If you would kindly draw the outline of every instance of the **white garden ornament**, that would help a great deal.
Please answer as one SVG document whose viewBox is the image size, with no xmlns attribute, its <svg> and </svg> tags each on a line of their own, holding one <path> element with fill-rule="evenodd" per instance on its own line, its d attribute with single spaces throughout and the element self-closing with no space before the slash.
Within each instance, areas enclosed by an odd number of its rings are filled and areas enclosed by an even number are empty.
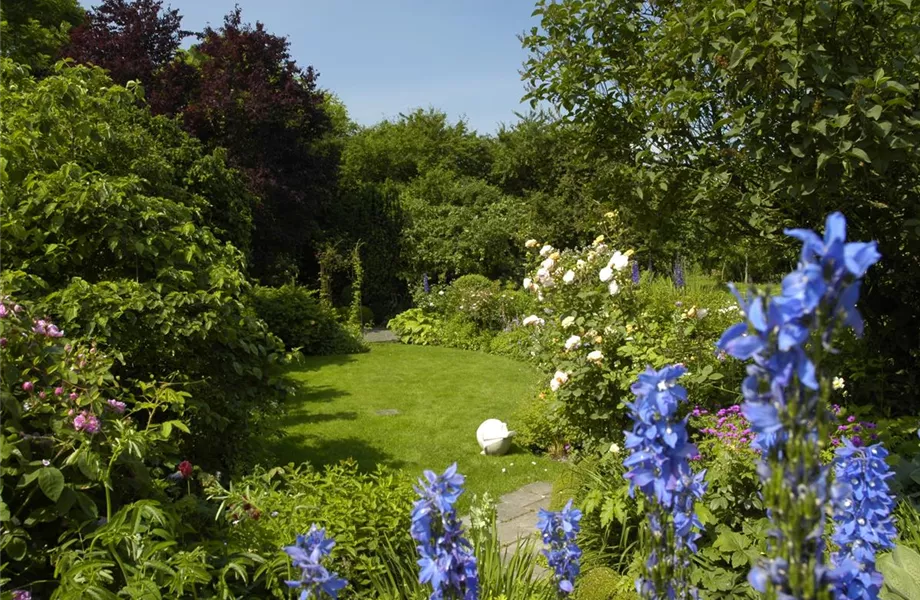
<svg viewBox="0 0 920 600">
<path fill-rule="evenodd" d="M 512 438 L 516 432 L 508 430 L 507 424 L 497 419 L 487 419 L 478 428 L 476 434 L 477 440 L 482 450 L 481 454 L 488 455 L 503 455 L 510 449 Z"/>
</svg>

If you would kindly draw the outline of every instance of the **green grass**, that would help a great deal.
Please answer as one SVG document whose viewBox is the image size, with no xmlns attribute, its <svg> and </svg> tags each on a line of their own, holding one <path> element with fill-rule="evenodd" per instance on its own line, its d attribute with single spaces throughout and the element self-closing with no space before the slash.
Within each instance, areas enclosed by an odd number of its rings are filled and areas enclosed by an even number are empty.
<svg viewBox="0 0 920 600">
<path fill-rule="evenodd" d="M 373 470 L 378 463 L 405 470 L 414 480 L 426 469 L 440 471 L 456 460 L 461 473 L 467 476 L 467 491 L 461 499 L 461 508 L 465 508 L 473 494 L 489 491 L 495 498 L 533 481 L 553 481 L 564 465 L 513 446 L 510 453 L 501 457 L 482 456 L 474 432 L 485 418 L 499 418 L 514 428 L 514 414 L 520 403 L 532 397 L 540 382 L 540 374 L 528 365 L 502 357 L 454 349 L 394 344 L 372 344 L 370 353 L 344 356 L 309 357 L 288 375 L 298 390 L 281 419 L 284 436 L 270 446 L 280 463 L 307 461 L 317 467 L 352 457 L 362 469 Z M 380 416 L 377 410 L 398 409 L 396 416 Z"/>
</svg>

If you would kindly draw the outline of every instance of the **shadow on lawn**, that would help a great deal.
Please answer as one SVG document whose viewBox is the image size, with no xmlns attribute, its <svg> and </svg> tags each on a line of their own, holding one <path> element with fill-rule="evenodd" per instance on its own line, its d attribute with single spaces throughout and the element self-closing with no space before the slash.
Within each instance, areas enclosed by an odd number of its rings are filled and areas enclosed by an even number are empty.
<svg viewBox="0 0 920 600">
<path fill-rule="evenodd" d="M 354 362 L 356 359 L 354 354 L 347 355 L 306 356 L 294 362 L 284 370 L 288 373 L 300 373 L 317 371 L 329 365 L 342 366 Z"/>
<path fill-rule="evenodd" d="M 281 463 L 292 462 L 296 463 L 307 462 L 316 467 L 334 464 L 348 458 L 354 459 L 361 471 L 374 471 L 379 463 L 394 468 L 400 468 L 405 465 L 404 461 L 394 459 L 393 456 L 359 438 L 352 437 L 340 439 L 326 439 L 319 436 L 289 433 L 273 444 L 273 452 Z"/>
</svg>

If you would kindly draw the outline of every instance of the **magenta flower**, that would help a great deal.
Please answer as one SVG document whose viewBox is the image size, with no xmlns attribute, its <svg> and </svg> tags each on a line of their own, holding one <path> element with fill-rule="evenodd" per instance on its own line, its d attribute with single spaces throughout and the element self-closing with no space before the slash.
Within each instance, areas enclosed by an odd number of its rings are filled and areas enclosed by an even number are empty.
<svg viewBox="0 0 920 600">
<path fill-rule="evenodd" d="M 97 433 L 100 429 L 100 423 L 97 417 L 87 411 L 83 411 L 74 418 L 73 425 L 75 430 L 93 434 Z"/>
<path fill-rule="evenodd" d="M 3 337 L 0 337 L 0 348 L 5 347 L 7 347 L 6 346 L 8 342 L 7 338 Z"/>
<path fill-rule="evenodd" d="M 0 304 L 0 318 L 5 318 L 9 313 L 5 305 L 1 303 Z"/>
<path fill-rule="evenodd" d="M 69 394 L 69 399 L 72 401 L 76 401 L 78 398 L 78 394 L 74 392 L 73 392 Z"/>
<path fill-rule="evenodd" d="M 31 392 L 33 389 L 33 383 L 30 381 L 26 381 L 21 386 L 23 390 L 27 392 Z"/>
<path fill-rule="evenodd" d="M 39 319 L 34 322 L 33 330 L 36 334 L 43 335 L 48 337 L 57 338 L 63 337 L 63 332 L 55 325 L 49 321 L 46 321 L 42 319 Z"/>
<path fill-rule="evenodd" d="M 63 387 L 59 387 L 61 386 L 55 388 L 54 393 L 56 396 L 60 396 L 63 395 L 64 391 Z"/>
<path fill-rule="evenodd" d="M 107 404 L 111 410 L 119 414 L 124 414 L 126 407 L 126 403 L 122 402 L 115 399 L 108 399 Z"/>
</svg>

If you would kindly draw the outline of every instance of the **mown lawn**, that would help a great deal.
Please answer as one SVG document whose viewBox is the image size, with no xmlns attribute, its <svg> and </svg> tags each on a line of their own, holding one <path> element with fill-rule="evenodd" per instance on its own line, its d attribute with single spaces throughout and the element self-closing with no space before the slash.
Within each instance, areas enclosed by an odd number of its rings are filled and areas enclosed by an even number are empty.
<svg viewBox="0 0 920 600">
<path fill-rule="evenodd" d="M 485 418 L 499 418 L 514 428 L 513 416 L 521 402 L 532 396 L 540 382 L 539 373 L 527 365 L 506 358 L 455 349 L 389 344 L 373 344 L 369 354 L 310 358 L 287 374 L 298 390 L 281 420 L 285 436 L 270 447 L 281 463 L 306 461 L 318 467 L 351 457 L 364 469 L 373 470 L 378 463 L 402 469 L 415 479 L 426 469 L 442 470 L 455 461 L 467 479 L 467 492 L 461 506 L 466 506 L 472 495 L 488 491 L 495 497 L 537 480 L 552 481 L 565 465 L 543 457 L 536 457 L 516 446 L 504 457 L 481 456 L 474 432 Z M 395 409 L 399 414 L 384 414 Z"/>
</svg>

